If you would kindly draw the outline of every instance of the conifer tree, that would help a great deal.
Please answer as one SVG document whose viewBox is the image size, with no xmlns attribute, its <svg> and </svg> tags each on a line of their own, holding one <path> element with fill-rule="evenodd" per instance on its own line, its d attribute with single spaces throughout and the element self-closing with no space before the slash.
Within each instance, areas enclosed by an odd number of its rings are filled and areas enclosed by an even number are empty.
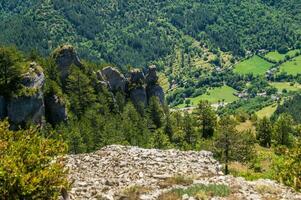
<svg viewBox="0 0 301 200">
<path fill-rule="evenodd" d="M 19 63 L 22 59 L 22 57 L 20 53 L 14 48 L 6 47 L 0 47 L 0 95 L 4 95 L 6 96 L 10 94 L 16 87 L 18 83 L 22 70 L 21 66 L 18 65 L 21 63 Z"/>
<path fill-rule="evenodd" d="M 257 134 L 256 136 L 258 141 L 259 141 L 259 144 L 264 147 L 269 147 L 271 146 L 272 132 L 272 126 L 270 120 L 266 117 L 265 117 L 261 120 L 259 120 L 256 130 Z"/>
<path fill-rule="evenodd" d="M 88 106 L 95 102 L 96 98 L 94 92 L 95 92 L 92 86 L 88 77 L 79 70 L 76 66 L 72 66 L 70 74 L 67 80 L 67 84 L 66 88 L 70 98 L 71 108 L 73 111 L 75 115 L 80 116 L 82 115 Z"/>
<path fill-rule="evenodd" d="M 201 136 L 201 137 L 205 138 L 209 138 L 213 136 L 216 126 L 217 121 L 216 114 L 208 101 L 200 101 L 197 108 L 195 112 L 195 114 L 197 121 L 198 127 L 200 128 Z"/>
<path fill-rule="evenodd" d="M 278 145 L 283 145 L 290 146 L 291 144 L 290 138 L 293 132 L 293 121 L 292 117 L 288 114 L 281 114 L 278 119 L 274 125 L 274 134 L 275 140 Z"/>
</svg>

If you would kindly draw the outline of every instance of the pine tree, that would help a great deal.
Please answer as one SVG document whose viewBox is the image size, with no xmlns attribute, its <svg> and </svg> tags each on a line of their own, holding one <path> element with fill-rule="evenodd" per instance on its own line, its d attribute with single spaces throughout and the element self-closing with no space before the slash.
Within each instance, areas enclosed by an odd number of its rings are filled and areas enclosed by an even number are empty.
<svg viewBox="0 0 301 200">
<path fill-rule="evenodd" d="M 259 120 L 258 125 L 256 129 L 257 136 L 256 134 L 257 139 L 259 142 L 261 146 L 266 147 L 271 147 L 272 131 L 272 125 L 270 121 L 267 117 L 265 117 L 261 120 Z"/>
<path fill-rule="evenodd" d="M 281 114 L 278 119 L 274 125 L 274 134 L 275 140 L 278 145 L 283 145 L 290 146 L 291 144 L 290 138 L 293 132 L 293 121 L 292 117 L 288 114 Z"/>
<path fill-rule="evenodd" d="M 153 97 L 150 98 L 149 105 L 147 110 L 149 119 L 152 120 L 149 122 L 155 126 L 153 127 L 149 127 L 152 129 L 157 129 L 162 127 L 163 126 L 163 122 L 164 112 L 162 107 L 158 99 L 158 98 L 153 96 Z"/>
<path fill-rule="evenodd" d="M 19 62 L 23 59 L 20 53 L 14 48 L 2 47 L 0 47 L 0 95 L 4 95 L 6 96 L 10 95 L 11 91 L 15 90 L 19 80 L 22 70 L 21 66 L 19 66 Z"/>
<path fill-rule="evenodd" d="M 216 126 L 217 121 L 216 114 L 208 101 L 200 101 L 196 110 L 195 113 L 198 125 L 201 131 L 201 137 L 205 138 L 209 138 L 213 136 Z"/>
<path fill-rule="evenodd" d="M 230 161 L 246 162 L 253 158 L 254 152 L 254 139 L 249 131 L 239 133 L 236 129 L 237 122 L 229 116 L 225 116 L 220 119 L 218 129 L 218 135 L 215 140 L 215 146 L 217 155 L 219 156 L 221 160 L 225 165 L 225 174 L 229 173 L 228 165 Z"/>
<path fill-rule="evenodd" d="M 71 108 L 74 113 L 78 116 L 80 116 L 85 112 L 86 108 L 96 101 L 96 97 L 94 93 L 95 92 L 88 77 L 79 70 L 76 66 L 72 66 L 70 75 L 68 76 L 66 89 L 68 94 L 70 98 Z"/>
</svg>

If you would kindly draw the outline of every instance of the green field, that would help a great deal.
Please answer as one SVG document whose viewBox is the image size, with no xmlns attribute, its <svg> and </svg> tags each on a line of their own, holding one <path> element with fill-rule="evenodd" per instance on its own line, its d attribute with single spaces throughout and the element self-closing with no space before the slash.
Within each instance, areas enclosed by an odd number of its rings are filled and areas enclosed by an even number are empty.
<svg viewBox="0 0 301 200">
<path fill-rule="evenodd" d="M 285 54 L 281 54 L 277 51 L 273 51 L 266 54 L 265 57 L 266 58 L 274 62 L 279 62 L 284 60 L 287 55 L 291 58 L 292 57 L 294 57 L 299 50 L 292 50 L 290 51 Z"/>
<path fill-rule="evenodd" d="M 301 90 L 301 85 L 296 83 L 293 85 L 292 85 L 288 82 L 270 82 L 269 84 L 273 86 L 279 90 L 277 91 L 283 91 L 281 90 L 285 89 L 289 91 L 296 91 Z"/>
<path fill-rule="evenodd" d="M 277 104 L 275 104 L 265 107 L 262 109 L 256 112 L 256 115 L 259 117 L 257 118 L 263 119 L 261 118 L 266 117 L 270 118 L 276 110 L 277 108 Z"/>
<path fill-rule="evenodd" d="M 239 63 L 235 66 L 234 72 L 240 74 L 249 74 L 260 75 L 264 75 L 268 69 L 270 69 L 273 65 L 273 64 L 263 59 L 256 55 L 252 57 Z"/>
<path fill-rule="evenodd" d="M 291 75 L 294 75 L 301 74 L 301 56 L 299 56 L 289 61 L 284 63 L 281 65 L 280 66 L 280 73 L 283 72 L 285 72 Z"/>
<path fill-rule="evenodd" d="M 198 103 L 202 100 L 208 100 L 210 103 L 215 104 L 213 103 L 218 103 L 219 99 L 221 102 L 224 98 L 225 103 L 230 103 L 239 99 L 239 98 L 234 95 L 235 92 L 237 92 L 236 90 L 228 86 L 222 86 L 224 87 L 215 88 L 210 90 L 209 89 L 207 93 L 194 98 L 189 98 L 191 101 L 191 106 L 197 106 Z M 176 107 L 178 108 L 183 108 L 187 105 L 183 104 L 181 104 Z"/>
</svg>

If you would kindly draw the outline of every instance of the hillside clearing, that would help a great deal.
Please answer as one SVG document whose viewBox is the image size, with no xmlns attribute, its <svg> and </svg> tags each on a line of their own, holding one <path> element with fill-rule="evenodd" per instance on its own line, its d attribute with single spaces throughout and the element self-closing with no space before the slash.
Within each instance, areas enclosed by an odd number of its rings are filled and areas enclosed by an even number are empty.
<svg viewBox="0 0 301 200">
<path fill-rule="evenodd" d="M 301 56 L 299 56 L 289 61 L 284 63 L 281 65 L 280 66 L 280 73 L 285 72 L 290 75 L 294 75 L 294 76 L 298 74 L 301 74 Z"/>
<path fill-rule="evenodd" d="M 297 83 L 293 84 L 289 82 L 270 82 L 269 84 L 276 88 L 277 88 L 277 90 L 281 92 L 282 91 L 285 89 L 289 91 L 297 91 L 301 90 L 301 85 Z"/>
<path fill-rule="evenodd" d="M 285 54 L 281 54 L 277 51 L 272 51 L 266 54 L 264 57 L 271 61 L 275 62 L 279 62 L 284 60 L 286 56 L 289 56 L 291 58 L 295 56 L 297 52 L 298 54 L 299 50 L 292 50 L 290 51 Z"/>
<path fill-rule="evenodd" d="M 277 104 L 275 104 L 265 107 L 262 109 L 256 112 L 256 115 L 259 116 L 257 117 L 261 119 L 265 117 L 269 118 L 273 115 L 277 108 Z"/>
<path fill-rule="evenodd" d="M 268 69 L 270 69 L 273 65 L 273 64 L 263 59 L 256 55 L 235 65 L 234 72 L 240 74 L 244 75 L 247 74 L 260 75 L 264 75 Z"/>
<path fill-rule="evenodd" d="M 225 103 L 231 103 L 239 99 L 239 98 L 234 95 L 237 91 L 234 89 L 228 86 L 223 86 L 221 87 L 215 88 L 208 90 L 206 94 L 201 95 L 194 98 L 187 98 L 191 100 L 191 101 L 190 105 L 195 107 L 201 100 L 206 100 L 213 104 L 217 103 L 224 100 Z M 187 105 L 183 104 L 181 104 L 176 107 L 178 108 L 183 108 Z"/>
</svg>

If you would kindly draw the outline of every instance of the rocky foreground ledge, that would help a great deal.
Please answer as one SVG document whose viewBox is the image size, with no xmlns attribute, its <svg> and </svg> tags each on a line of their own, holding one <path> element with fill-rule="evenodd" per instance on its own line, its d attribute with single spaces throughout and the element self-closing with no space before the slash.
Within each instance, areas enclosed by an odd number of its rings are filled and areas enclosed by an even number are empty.
<svg viewBox="0 0 301 200">
<path fill-rule="evenodd" d="M 226 197 L 216 197 L 212 196 L 208 199 L 248 199 L 253 200 L 266 199 L 274 199 L 301 200 L 301 195 L 288 188 L 270 180 L 247 181 L 242 178 L 238 178 L 223 175 L 220 164 L 214 159 L 211 152 L 203 151 L 199 152 L 189 151 L 185 152 L 176 150 L 171 150 L 143 149 L 136 147 L 129 147 L 113 145 L 103 148 L 96 152 L 89 154 L 71 155 L 66 158 L 66 164 L 70 171 L 69 178 L 73 185 L 68 198 L 73 199 L 99 199 L 104 200 L 123 199 L 141 199 L 146 200 L 163 199 L 161 195 L 176 188 L 188 188 L 198 184 L 207 185 L 211 184 L 222 185 L 226 185 L 232 193 Z M 127 196 L 125 191 L 129 191 L 129 188 L 144 188 L 142 192 L 137 192 L 132 196 Z M 183 194 L 182 199 L 188 199 L 192 200 L 197 198 Z M 184 185 L 182 181 L 171 181 L 174 179 L 183 179 L 184 176 L 186 180 Z"/>
</svg>

